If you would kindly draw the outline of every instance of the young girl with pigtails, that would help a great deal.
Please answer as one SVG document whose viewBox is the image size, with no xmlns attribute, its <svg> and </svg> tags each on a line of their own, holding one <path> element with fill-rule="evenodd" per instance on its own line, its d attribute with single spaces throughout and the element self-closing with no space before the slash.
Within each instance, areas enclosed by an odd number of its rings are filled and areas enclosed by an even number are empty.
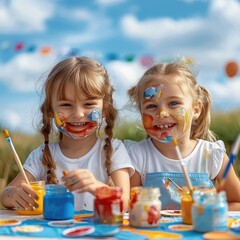
<svg viewBox="0 0 240 240">
<path fill-rule="evenodd" d="M 55 65 L 49 74 L 44 86 L 44 92 L 45 98 L 41 106 L 42 120 L 42 126 L 40 131 L 44 138 L 44 144 L 32 151 L 23 166 L 29 181 L 43 180 L 51 184 L 64 184 L 68 189 L 74 193 L 75 210 L 93 210 L 93 205 L 94 195 L 97 187 L 112 185 L 121 187 L 123 191 L 123 201 L 125 210 L 127 209 L 129 196 L 130 184 L 129 177 L 133 174 L 134 170 L 124 144 L 119 140 L 113 138 L 113 128 L 117 115 L 117 111 L 114 107 L 112 96 L 114 89 L 110 82 L 108 74 L 106 70 L 100 63 L 93 59 L 86 57 L 73 57 L 63 60 Z M 3 192 L 2 197 L 2 205 L 7 208 L 28 209 L 30 210 L 37 206 L 35 201 L 37 197 L 35 193 L 27 184 L 23 182 L 23 177 L 20 173 L 6 188 Z M 49 136 L 55 128 L 59 130 L 59 141 L 50 143 Z M 105 118 L 104 129 L 105 137 L 101 138 L 98 133 Z"/>
<path fill-rule="evenodd" d="M 142 186 L 160 187 L 161 193 L 162 209 L 180 209 L 180 198 L 179 189 L 176 184 L 181 187 L 187 186 L 182 169 L 182 163 L 189 174 L 193 186 L 212 188 L 220 183 L 229 158 L 226 154 L 226 150 L 223 141 L 216 139 L 213 133 L 209 128 L 210 124 L 211 96 L 208 90 L 197 82 L 192 66 L 182 59 L 172 63 L 160 63 L 153 66 L 146 71 L 137 84 L 128 90 L 131 103 L 141 114 L 143 125 L 148 137 L 140 142 L 135 142 L 128 140 L 124 142 L 127 148 L 136 172 L 130 179 L 131 187 L 138 186 Z M 232 166 L 231 166 L 223 189 L 226 193 L 229 210 L 240 210 L 240 182 Z M 177 142 L 183 158 L 181 162 L 175 148 Z"/>
</svg>

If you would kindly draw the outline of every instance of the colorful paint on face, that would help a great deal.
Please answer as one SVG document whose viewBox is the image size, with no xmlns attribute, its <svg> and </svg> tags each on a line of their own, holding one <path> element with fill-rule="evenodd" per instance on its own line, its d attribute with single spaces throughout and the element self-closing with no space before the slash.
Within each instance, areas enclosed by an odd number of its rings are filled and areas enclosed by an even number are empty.
<svg viewBox="0 0 240 240">
<path fill-rule="evenodd" d="M 171 115 L 178 121 L 178 124 L 182 130 L 183 131 L 184 131 L 188 128 L 190 127 L 190 117 L 188 111 L 184 108 L 180 108 L 178 109 L 174 109 L 171 111 Z"/>
<path fill-rule="evenodd" d="M 99 109 L 94 109 L 89 115 L 88 117 L 90 121 L 96 122 L 97 125 L 100 125 L 101 121 L 101 113 Z"/>
<path fill-rule="evenodd" d="M 159 85 L 147 88 L 144 92 L 144 98 L 147 99 L 151 99 L 156 97 L 159 98 L 161 97 L 163 93 L 164 85 L 162 84 Z"/>
<path fill-rule="evenodd" d="M 54 116 L 55 123 L 58 129 L 65 135 L 74 139 L 79 139 L 87 137 L 88 135 L 94 131 L 100 126 L 101 122 L 101 114 L 100 109 L 96 108 L 88 115 L 88 119 L 91 121 L 87 123 L 86 126 L 81 128 L 81 130 L 74 130 L 74 128 L 73 127 L 68 125 L 67 121 L 67 117 L 63 116 L 63 114 L 61 113 L 55 113 L 55 118 Z"/>
<path fill-rule="evenodd" d="M 169 114 L 166 110 L 162 109 L 159 111 L 159 115 L 158 113 L 157 116 L 159 118 L 169 117 Z"/>
<path fill-rule="evenodd" d="M 159 141 L 164 143 L 168 143 L 172 141 L 172 136 L 170 136 L 169 137 L 168 132 L 161 132 L 153 126 L 153 120 L 154 120 L 152 116 L 147 114 L 143 114 L 143 119 L 142 117 L 144 127 L 149 136 L 150 136 L 155 139 Z"/>
<path fill-rule="evenodd" d="M 66 126 L 65 121 L 66 120 L 62 114 L 60 113 L 55 112 L 54 117 L 55 122 L 56 126 L 60 132 L 61 131 L 63 134 L 67 135 L 67 136 L 72 138 L 75 139 L 75 137 L 63 127 Z"/>
</svg>

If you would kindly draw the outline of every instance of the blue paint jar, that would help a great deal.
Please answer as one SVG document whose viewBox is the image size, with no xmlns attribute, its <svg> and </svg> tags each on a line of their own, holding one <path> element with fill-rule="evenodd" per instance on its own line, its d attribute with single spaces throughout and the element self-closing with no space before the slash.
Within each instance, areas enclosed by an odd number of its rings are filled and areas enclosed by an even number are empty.
<svg viewBox="0 0 240 240">
<path fill-rule="evenodd" d="M 192 206 L 192 221 L 193 229 L 196 231 L 200 232 L 219 231 L 223 231 L 227 230 L 227 217 L 228 205 L 226 199 L 226 192 L 222 191 L 218 193 L 206 193 L 199 191 L 194 191 L 193 194 L 193 200 L 194 202 Z"/>
<path fill-rule="evenodd" d="M 49 184 L 45 186 L 45 190 L 46 192 L 44 196 L 43 203 L 43 215 L 44 219 L 53 220 L 60 220 L 69 219 L 73 218 L 74 214 L 74 195 L 70 192 L 62 185 L 59 185 Z"/>
</svg>

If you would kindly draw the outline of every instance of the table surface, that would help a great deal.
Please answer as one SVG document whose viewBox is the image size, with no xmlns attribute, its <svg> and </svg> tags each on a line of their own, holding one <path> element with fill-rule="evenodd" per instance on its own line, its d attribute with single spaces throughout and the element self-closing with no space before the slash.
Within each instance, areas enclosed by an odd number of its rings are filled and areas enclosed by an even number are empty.
<svg viewBox="0 0 240 240">
<path fill-rule="evenodd" d="M 0 210 L 0 219 L 15 219 L 23 221 L 24 220 L 28 220 L 33 218 L 36 219 L 43 219 L 43 216 L 41 215 L 30 216 L 18 215 L 15 211 L 11 210 Z M 38 237 L 18 236 L 14 236 L 14 239 L 21 240 L 27 239 L 30 240 L 35 240 L 39 239 L 44 240 L 55 240 L 70 239 L 74 239 L 72 238 L 68 238 Z M 205 234 L 194 233 L 194 231 L 191 231 L 191 235 L 184 235 L 182 239 L 204 239 L 203 236 Z M 229 218 L 238 219 L 240 218 L 240 211 L 235 211 L 237 212 L 228 212 Z M 6 240 L 13 239 L 13 236 L 9 236 L 3 235 L 2 236 L 0 232 L 0 239 L 2 240 Z M 162 229 L 162 228 L 158 230 L 150 228 L 147 228 L 148 232 L 153 230 L 156 234 L 157 231 L 164 232 L 168 232 L 168 231 Z M 233 234 L 238 235 L 238 239 L 240 239 L 240 231 L 234 231 L 230 229 L 226 230 L 229 232 L 235 233 Z M 133 240 L 132 239 L 134 238 L 117 238 L 113 237 L 103 238 L 101 236 L 101 239 L 129 239 Z M 87 237 L 86 239 L 90 240 L 91 239 L 98 239 L 95 237 Z M 140 230 L 146 231 L 146 228 L 142 229 L 136 229 L 136 230 Z M 183 234 L 180 232 L 173 232 L 179 234 Z M 182 224 L 181 222 L 179 223 L 179 219 L 177 224 Z M 158 237 L 158 239 L 163 239 L 163 237 L 161 238 Z M 155 237 L 154 237 L 150 239 L 156 239 Z M 162 223 L 160 221 L 160 227 Z M 133 231 L 133 232 L 137 232 L 138 233 L 137 231 Z M 82 236 L 81 239 L 84 239 Z M 168 239 L 166 238 L 164 237 L 164 239 Z M 120 231 L 124 231 L 124 228 L 123 230 Z M 173 233 L 171 230 L 170 232 Z M 0 229 L 1 231 L 1 226 Z"/>
</svg>

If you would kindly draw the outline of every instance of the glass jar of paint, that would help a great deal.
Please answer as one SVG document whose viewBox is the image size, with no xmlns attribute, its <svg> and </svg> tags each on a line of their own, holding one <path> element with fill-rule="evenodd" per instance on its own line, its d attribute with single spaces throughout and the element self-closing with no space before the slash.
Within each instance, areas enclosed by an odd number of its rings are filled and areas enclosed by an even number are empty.
<svg viewBox="0 0 240 240">
<path fill-rule="evenodd" d="M 193 229 L 196 231 L 200 232 L 219 231 L 225 231 L 227 228 L 227 217 L 228 205 L 226 199 L 226 195 L 225 191 L 222 191 L 218 193 L 205 193 L 198 191 L 194 191 L 193 196 L 194 204 L 193 202 L 192 211 L 192 215 Z"/>
<path fill-rule="evenodd" d="M 36 200 L 37 205 L 38 203 L 38 208 L 34 208 L 33 210 L 16 210 L 17 213 L 21 215 L 39 215 L 43 214 L 43 200 L 45 192 L 45 182 L 43 181 L 33 181 L 35 182 L 30 182 L 30 187 L 34 190 L 38 197 L 38 200 Z"/>
<path fill-rule="evenodd" d="M 181 194 L 181 203 L 182 219 L 182 223 L 187 224 L 192 224 L 192 202 L 193 204 L 192 193 L 189 191 L 183 191 Z"/>
<path fill-rule="evenodd" d="M 160 220 L 161 202 L 159 198 L 160 196 L 160 188 L 142 187 L 140 188 L 135 188 L 131 189 L 131 196 L 132 200 L 129 201 L 132 203 L 129 210 L 129 222 L 131 226 L 136 227 L 158 227 L 160 223 Z"/>
<path fill-rule="evenodd" d="M 97 223 L 106 224 L 118 225 L 122 225 L 123 217 L 123 209 L 122 192 L 122 188 L 118 187 L 100 187 L 96 189 L 94 204 L 94 216 L 95 220 Z"/>
<path fill-rule="evenodd" d="M 44 197 L 43 205 L 44 205 L 43 211 L 43 215 L 44 219 L 53 220 L 61 220 L 70 219 L 74 217 L 74 197 L 73 193 L 69 192 L 63 185 L 48 184 L 45 188 L 46 189 L 46 193 Z"/>
</svg>

